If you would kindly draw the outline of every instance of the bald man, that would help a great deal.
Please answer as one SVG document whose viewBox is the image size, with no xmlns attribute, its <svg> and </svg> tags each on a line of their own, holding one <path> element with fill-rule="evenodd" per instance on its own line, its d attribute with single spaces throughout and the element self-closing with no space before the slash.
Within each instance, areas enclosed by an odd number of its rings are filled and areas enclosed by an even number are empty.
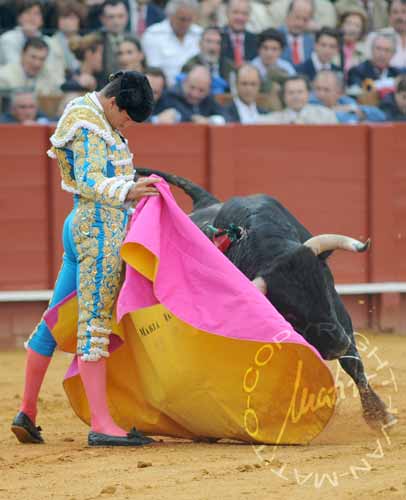
<svg viewBox="0 0 406 500">
<path fill-rule="evenodd" d="M 254 124 L 258 123 L 258 118 L 260 114 L 264 114 L 265 110 L 258 108 L 256 103 L 258 98 L 261 85 L 261 77 L 258 69 L 254 66 L 250 64 L 243 64 L 238 70 L 236 76 L 236 85 L 237 95 L 233 98 L 233 102 L 225 109 L 228 116 L 229 121 L 245 124 Z"/>
<path fill-rule="evenodd" d="M 294 65 L 300 64 L 310 57 L 314 47 L 314 40 L 313 35 L 307 33 L 308 26 L 312 19 L 314 14 L 313 2 L 309 0 L 293 0 L 289 3 L 285 24 L 280 27 L 280 31 L 285 35 L 287 42 L 286 46 L 281 56 L 281 58 L 289 62 Z"/>
<path fill-rule="evenodd" d="M 307 27 L 307 31 L 316 31 L 324 27 L 328 27 L 335 28 L 337 24 L 337 15 L 333 4 L 328 0 L 308 0 L 308 3 L 313 3 L 314 11 Z M 275 0 L 269 8 L 271 16 L 271 25 L 276 27 L 283 24 L 288 12 L 291 0 Z"/>
<path fill-rule="evenodd" d="M 249 61 L 253 59 L 257 56 L 257 39 L 255 34 L 247 30 L 247 25 L 250 17 L 251 5 L 249 0 L 230 0 L 227 7 L 227 24 L 224 26 L 222 34 L 222 56 L 234 61 L 235 68 L 238 68 L 245 61 Z"/>
<path fill-rule="evenodd" d="M 344 82 L 341 75 L 331 70 L 323 70 L 318 73 L 313 83 L 314 95 L 310 98 L 310 103 L 315 104 L 322 105 L 334 111 L 339 122 L 340 123 L 380 122 L 385 121 L 385 113 L 376 107 L 363 105 L 358 104 L 356 100 L 344 94 Z"/>
<path fill-rule="evenodd" d="M 224 110 L 210 94 L 211 82 L 211 78 L 210 73 L 207 67 L 200 65 L 196 65 L 191 69 L 182 82 L 175 85 L 167 92 L 166 103 L 169 107 L 176 109 L 179 113 L 181 118 L 180 122 L 207 123 L 212 123 L 221 124 L 225 123 L 225 114 Z"/>
</svg>

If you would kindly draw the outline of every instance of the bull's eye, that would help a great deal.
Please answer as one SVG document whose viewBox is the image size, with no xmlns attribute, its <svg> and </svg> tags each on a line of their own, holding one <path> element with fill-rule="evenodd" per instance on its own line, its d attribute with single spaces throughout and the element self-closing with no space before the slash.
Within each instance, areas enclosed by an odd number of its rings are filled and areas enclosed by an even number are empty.
<svg viewBox="0 0 406 500">
<path fill-rule="evenodd" d="M 285 319 L 290 323 L 294 324 L 297 320 L 297 319 L 295 315 L 291 313 L 287 313 L 285 316 Z"/>
</svg>

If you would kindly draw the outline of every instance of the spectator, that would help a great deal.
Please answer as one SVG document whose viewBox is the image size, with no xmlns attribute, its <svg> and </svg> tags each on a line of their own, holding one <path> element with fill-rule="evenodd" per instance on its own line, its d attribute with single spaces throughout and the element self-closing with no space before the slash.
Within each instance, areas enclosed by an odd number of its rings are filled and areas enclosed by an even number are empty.
<svg viewBox="0 0 406 500">
<path fill-rule="evenodd" d="M 143 73 L 145 69 L 145 58 L 140 41 L 136 38 L 130 35 L 126 35 L 123 40 L 120 44 L 118 50 L 118 61 L 120 70 L 126 70 L 137 71 Z"/>
<path fill-rule="evenodd" d="M 403 75 L 397 80 L 395 88 L 395 92 L 387 95 L 383 98 L 380 104 L 380 108 L 385 113 L 387 121 L 406 121 L 406 76 Z"/>
<path fill-rule="evenodd" d="M 244 124 L 257 124 L 260 113 L 264 114 L 266 112 L 258 108 L 256 102 L 258 97 L 261 84 L 261 79 L 260 74 L 257 68 L 250 64 L 245 64 L 238 68 L 236 78 L 236 86 L 237 94 L 230 105 L 225 108 L 226 113 L 229 121 L 234 122 L 238 122 Z"/>
<path fill-rule="evenodd" d="M 43 23 L 42 9 L 40 0 L 22 0 L 22 2 L 17 4 L 17 27 L 3 34 L 0 38 L 0 64 L 5 64 L 18 62 L 21 54 L 21 51 L 27 39 L 34 37 L 42 37 L 41 30 Z"/>
<path fill-rule="evenodd" d="M 57 74 L 53 74 L 45 65 L 49 50 L 48 46 L 44 40 L 40 38 L 31 38 L 24 44 L 20 57 L 20 61 L 14 63 L 10 63 L 2 67 L 0 73 L 0 92 L 3 94 L 8 94 L 18 89 L 24 88 L 34 92 L 38 95 L 43 95 L 56 94 L 60 92 L 60 86 L 62 82 Z"/>
<path fill-rule="evenodd" d="M 166 6 L 166 14 L 168 19 L 150 26 L 145 32 L 141 41 L 148 64 L 162 68 L 166 76 L 169 85 L 174 84 L 176 75 L 180 72 L 182 67 L 188 60 L 199 52 L 199 43 L 202 31 L 201 27 L 193 23 L 197 13 L 197 0 L 170 0 Z"/>
<path fill-rule="evenodd" d="M 202 0 L 199 5 L 198 24 L 204 27 L 212 26 L 214 25 L 222 27 L 227 24 L 227 7 L 226 3 L 219 0 Z M 271 26 L 271 14 L 268 7 L 265 2 L 253 0 L 250 0 L 250 9 L 249 18 L 246 25 L 246 29 L 256 34 Z"/>
<path fill-rule="evenodd" d="M 273 28 L 269 28 L 258 35 L 258 51 L 259 55 L 251 62 L 259 71 L 262 83 L 260 91 L 267 92 L 272 88 L 272 82 L 280 83 L 289 76 L 293 76 L 296 72 L 292 64 L 280 57 L 286 45 L 286 40 L 284 34 Z"/>
<path fill-rule="evenodd" d="M 15 12 L 14 8 L 8 0 L 0 0 L 0 33 L 3 33 L 14 28 L 16 24 Z"/>
<path fill-rule="evenodd" d="M 340 74 L 330 70 L 322 70 L 317 75 L 314 81 L 314 97 L 310 99 L 310 103 L 323 105 L 335 111 L 338 121 L 341 123 L 380 122 L 385 121 L 385 115 L 381 110 L 376 107 L 370 106 L 360 105 L 352 98 L 344 94 L 344 80 Z"/>
<path fill-rule="evenodd" d="M 182 68 L 182 73 L 188 73 L 193 66 L 198 65 L 206 66 L 210 72 L 212 81 L 211 94 L 222 93 L 229 91 L 229 84 L 230 76 L 234 70 L 233 61 L 221 54 L 221 33 L 219 27 L 207 27 L 204 31 L 201 37 L 200 44 L 200 52 L 188 60 Z"/>
<path fill-rule="evenodd" d="M 105 0 L 102 6 L 100 18 L 102 24 L 102 28 L 101 32 L 104 46 L 103 53 L 103 75 L 104 85 L 107 82 L 109 75 L 117 71 L 118 69 L 118 48 L 124 38 L 129 17 L 126 3 L 122 0 Z"/>
<path fill-rule="evenodd" d="M 406 70 L 406 0 L 393 0 L 390 5 L 389 16 L 389 21 L 390 27 L 382 30 L 381 32 L 392 34 L 395 38 L 396 43 L 395 52 L 391 60 L 391 66 L 404 70 Z"/>
<path fill-rule="evenodd" d="M 73 37 L 70 42 L 70 47 L 77 60 L 80 61 L 80 68 L 76 70 L 68 80 L 64 82 L 61 88 L 64 92 L 82 92 L 100 90 L 103 86 L 103 82 L 100 77 L 103 66 L 103 41 L 101 35 L 95 31 L 82 37 L 78 36 Z"/>
<path fill-rule="evenodd" d="M 314 46 L 314 39 L 312 35 L 306 32 L 309 23 L 313 16 L 313 10 L 312 3 L 307 0 L 292 0 L 289 5 L 286 20 L 286 24 L 279 29 L 286 36 L 287 44 L 281 56 L 281 57 L 294 65 L 298 65 L 310 57 L 312 51 Z"/>
<path fill-rule="evenodd" d="M 154 24 L 161 22 L 165 19 L 165 14 L 161 8 L 149 0 L 128 0 L 129 19 L 130 23 L 128 30 L 138 38 L 140 38 L 148 27 Z"/>
<path fill-rule="evenodd" d="M 12 123 L 25 125 L 36 124 L 48 124 L 49 120 L 46 116 L 39 113 L 35 95 L 31 92 L 24 91 L 14 92 L 11 98 L 9 112 L 3 114 L 0 118 L 0 123 Z"/>
<path fill-rule="evenodd" d="M 322 106 L 314 104 L 309 104 L 309 94 L 310 88 L 308 80 L 304 76 L 298 75 L 289 77 L 283 84 L 282 89 L 282 94 L 285 107 L 283 111 L 269 113 L 260 117 L 260 123 L 285 124 L 334 124 L 338 122 L 334 111 Z"/>
<path fill-rule="evenodd" d="M 222 39 L 222 56 L 234 61 L 235 68 L 241 66 L 244 61 L 249 61 L 255 58 L 257 54 L 257 46 L 256 35 L 250 32 L 246 29 L 250 14 L 250 4 L 249 0 L 229 0 L 227 11 L 227 16 L 228 24 L 223 28 Z"/>
<path fill-rule="evenodd" d="M 308 0 L 308 4 L 312 4 L 311 8 L 313 11 L 312 15 L 308 20 L 306 28 L 306 31 L 316 31 L 320 30 L 322 26 L 335 28 L 337 23 L 337 18 L 335 9 L 329 0 Z M 277 27 L 281 26 L 286 18 L 291 5 L 291 0 L 276 0 L 270 5 L 271 19 L 270 26 Z"/>
<path fill-rule="evenodd" d="M 363 62 L 366 58 L 365 54 L 366 48 L 363 39 L 366 33 L 367 18 L 365 10 L 357 7 L 354 7 L 344 11 L 340 19 L 340 28 L 343 35 L 343 43 L 344 71 L 346 75 L 351 68 Z"/>
<path fill-rule="evenodd" d="M 201 27 L 206 28 L 210 26 L 221 26 L 225 24 L 224 20 L 226 16 L 224 12 L 224 5 L 223 0 L 201 0 L 199 3 L 197 17 L 197 22 Z"/>
<path fill-rule="evenodd" d="M 55 14 L 57 30 L 53 36 L 49 39 L 50 53 L 49 63 L 53 71 L 59 71 L 62 79 L 71 74 L 79 68 L 79 62 L 70 49 L 69 44 L 70 39 L 78 35 L 85 19 L 86 15 L 86 10 L 82 3 L 76 0 L 63 0 L 56 3 L 56 10 Z"/>
<path fill-rule="evenodd" d="M 386 27 L 388 24 L 388 2 L 385 0 L 336 0 L 335 5 L 338 15 L 341 16 L 347 11 L 355 9 L 362 9 L 367 17 L 366 32 L 380 29 Z"/>
<path fill-rule="evenodd" d="M 393 35 L 389 34 L 376 34 L 372 43 L 372 57 L 364 62 L 350 69 L 348 76 L 348 84 L 363 87 L 364 82 L 367 80 L 377 81 L 379 80 L 383 81 L 397 76 L 400 71 L 396 68 L 389 65 L 396 48 L 396 42 Z"/>
<path fill-rule="evenodd" d="M 182 83 L 179 83 L 169 90 L 167 94 L 167 105 L 172 108 L 176 109 L 180 114 L 180 121 L 185 122 L 202 123 L 217 123 L 215 124 L 225 123 L 224 110 L 215 100 L 210 94 L 211 79 L 209 70 L 204 66 L 195 66 L 188 74 Z"/>
<path fill-rule="evenodd" d="M 145 74 L 148 79 L 152 89 L 154 98 L 154 108 L 149 121 L 153 123 L 164 124 L 172 124 L 180 121 L 181 117 L 179 112 L 169 106 L 166 101 L 166 80 L 165 75 L 160 68 L 150 67 L 146 67 Z"/>
<path fill-rule="evenodd" d="M 297 73 L 303 74 L 311 81 L 313 81 L 317 73 L 323 69 L 327 69 L 339 72 L 341 68 L 333 63 L 333 60 L 338 57 L 339 50 L 340 36 L 337 30 L 330 28 L 322 28 L 316 35 L 315 47 L 311 54 L 311 56 L 303 63 L 296 66 Z"/>
</svg>

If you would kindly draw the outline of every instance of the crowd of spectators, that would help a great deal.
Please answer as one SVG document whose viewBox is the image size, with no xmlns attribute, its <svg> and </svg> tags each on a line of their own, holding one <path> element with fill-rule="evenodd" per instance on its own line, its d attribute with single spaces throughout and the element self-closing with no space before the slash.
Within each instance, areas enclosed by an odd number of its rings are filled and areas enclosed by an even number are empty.
<svg viewBox="0 0 406 500">
<path fill-rule="evenodd" d="M 254 123 L 303 123 L 316 124 L 406 121 L 406 0 L 199 0 L 4 0 L 0 0 L 0 122 L 29 124 L 54 122 L 61 114 L 67 102 L 78 95 L 101 89 L 107 83 L 109 74 L 119 71 L 134 70 L 146 73 L 154 92 L 155 106 L 150 122 L 168 124 L 182 122 L 222 124 L 229 122 Z"/>
</svg>

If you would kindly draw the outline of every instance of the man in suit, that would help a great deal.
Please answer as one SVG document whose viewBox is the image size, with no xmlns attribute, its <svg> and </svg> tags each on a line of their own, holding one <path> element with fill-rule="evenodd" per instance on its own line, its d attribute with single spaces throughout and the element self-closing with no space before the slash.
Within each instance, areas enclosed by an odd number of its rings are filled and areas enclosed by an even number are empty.
<svg viewBox="0 0 406 500">
<path fill-rule="evenodd" d="M 224 27 L 222 35 L 222 56 L 233 60 L 236 68 L 242 65 L 244 61 L 250 61 L 256 57 L 257 53 L 257 44 L 256 35 L 246 30 L 246 26 L 250 16 L 250 5 L 249 0 L 230 0 L 227 9 L 227 14 L 228 24 Z"/>
<path fill-rule="evenodd" d="M 325 26 L 334 28 L 337 24 L 337 15 L 334 6 L 330 0 L 307 0 L 312 3 L 313 3 L 314 13 L 307 27 L 308 31 L 317 31 Z M 271 21 L 268 25 L 278 27 L 283 23 L 288 11 L 291 0 L 274 0 L 270 5 L 269 9 L 271 16 Z"/>
<path fill-rule="evenodd" d="M 146 29 L 153 24 L 161 22 L 165 19 L 165 15 L 162 9 L 155 4 L 150 2 L 152 0 L 127 0 L 129 13 L 129 26 L 126 26 L 128 30 L 139 38 L 140 38 Z"/>
<path fill-rule="evenodd" d="M 127 6 L 124 0 L 105 0 L 101 8 L 100 18 L 102 25 L 101 35 L 103 40 L 103 80 L 107 82 L 109 75 L 119 70 L 118 54 L 119 46 L 123 42 L 129 18 Z"/>
<path fill-rule="evenodd" d="M 195 65 L 202 65 L 207 67 L 211 73 L 212 83 L 211 93 L 223 93 L 229 91 L 229 84 L 230 76 L 234 71 L 234 65 L 232 60 L 227 58 L 221 54 L 221 32 L 219 27 L 212 26 L 205 29 L 200 40 L 200 52 L 188 60 L 182 68 L 181 73 L 188 73 Z"/>
<path fill-rule="evenodd" d="M 258 97 L 261 84 L 261 77 L 258 69 L 254 66 L 250 64 L 245 64 L 238 68 L 236 78 L 236 86 L 237 94 L 233 99 L 232 103 L 228 106 L 225 109 L 227 115 L 228 121 L 246 124 L 254 124 L 258 123 L 259 115 L 266 112 L 257 107 L 256 101 Z"/>
<path fill-rule="evenodd" d="M 310 20 L 314 17 L 313 4 L 307 0 L 292 0 L 289 5 L 285 25 L 281 26 L 280 30 L 285 36 L 287 41 L 287 45 L 282 53 L 281 57 L 294 65 L 298 65 L 310 57 L 312 51 L 314 46 L 314 36 L 306 32 Z"/>
<path fill-rule="evenodd" d="M 391 66 L 390 62 L 396 50 L 396 41 L 392 33 L 377 33 L 372 42 L 371 54 L 371 58 L 360 64 L 350 69 L 348 76 L 348 85 L 350 86 L 354 85 L 362 87 L 365 81 L 366 80 L 381 81 L 394 78 L 400 73 L 399 69 Z"/>
<path fill-rule="evenodd" d="M 341 71 L 341 68 L 333 63 L 334 58 L 338 55 L 339 50 L 340 36 L 338 31 L 332 28 L 323 27 L 320 31 L 317 32 L 314 50 L 312 51 L 311 56 L 302 63 L 296 66 L 297 73 L 305 75 L 311 81 L 313 81 L 319 71 L 324 70 Z"/>
</svg>

